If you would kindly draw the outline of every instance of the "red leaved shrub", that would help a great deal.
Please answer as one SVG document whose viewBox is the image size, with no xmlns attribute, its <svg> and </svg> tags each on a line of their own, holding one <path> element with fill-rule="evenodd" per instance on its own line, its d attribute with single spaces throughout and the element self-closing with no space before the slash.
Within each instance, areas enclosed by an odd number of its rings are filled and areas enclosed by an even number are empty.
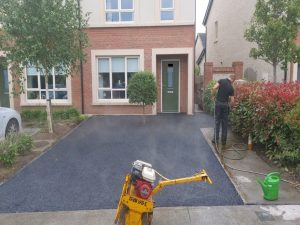
<svg viewBox="0 0 300 225">
<path fill-rule="evenodd" d="M 231 118 L 231 122 L 233 130 L 245 137 L 251 134 L 255 143 L 260 143 L 266 146 L 268 156 L 283 165 L 296 165 L 300 163 L 300 147 L 297 140 L 300 140 L 300 126 L 298 126 L 298 114 L 296 109 L 300 103 L 300 82 L 282 83 L 260 82 L 252 82 L 235 86 L 236 92 L 235 102 L 232 108 Z M 288 155 L 288 160 L 286 157 L 282 159 L 282 155 Z"/>
</svg>

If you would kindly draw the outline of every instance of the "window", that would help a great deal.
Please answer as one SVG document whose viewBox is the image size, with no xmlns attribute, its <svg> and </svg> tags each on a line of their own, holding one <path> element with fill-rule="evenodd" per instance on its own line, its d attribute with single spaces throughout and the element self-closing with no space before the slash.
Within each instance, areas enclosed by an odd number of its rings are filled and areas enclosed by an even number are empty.
<svg viewBox="0 0 300 225">
<path fill-rule="evenodd" d="M 168 64 L 167 71 L 167 78 L 168 88 L 173 88 L 174 84 L 173 86 L 174 81 L 173 83 L 174 77 L 174 69 L 173 64 Z"/>
<path fill-rule="evenodd" d="M 40 70 L 38 70 L 34 67 L 27 67 L 26 69 L 27 83 L 27 100 L 37 100 L 46 99 L 46 84 L 44 72 Z M 58 71 L 57 69 L 53 68 L 50 75 L 48 77 L 48 85 L 49 95 L 50 99 L 61 100 L 67 100 L 68 98 L 68 94 L 66 82 L 66 76 L 64 75 L 64 71 Z"/>
<path fill-rule="evenodd" d="M 9 87 L 8 74 L 8 70 L 4 69 L 6 70 L 1 71 L 3 72 L 3 78 L 4 86 L 3 84 L 4 88 L 4 93 L 7 94 L 9 93 Z"/>
<path fill-rule="evenodd" d="M 300 81 L 300 64 L 298 64 L 297 78 L 298 81 Z"/>
<path fill-rule="evenodd" d="M 218 21 L 215 21 L 215 42 L 219 41 L 218 40 Z"/>
<path fill-rule="evenodd" d="M 161 6 L 160 17 L 161 21 L 169 21 L 174 20 L 174 0 L 161 0 Z"/>
<path fill-rule="evenodd" d="M 134 13 L 133 0 L 106 0 L 105 8 L 106 10 L 106 22 L 130 22 L 134 20 Z"/>
<path fill-rule="evenodd" d="M 127 93 L 126 89 L 127 85 L 131 78 L 133 74 L 139 71 L 139 58 L 130 56 L 131 57 L 121 57 L 117 56 L 115 57 L 104 57 L 98 58 L 98 99 L 127 99 Z"/>
</svg>

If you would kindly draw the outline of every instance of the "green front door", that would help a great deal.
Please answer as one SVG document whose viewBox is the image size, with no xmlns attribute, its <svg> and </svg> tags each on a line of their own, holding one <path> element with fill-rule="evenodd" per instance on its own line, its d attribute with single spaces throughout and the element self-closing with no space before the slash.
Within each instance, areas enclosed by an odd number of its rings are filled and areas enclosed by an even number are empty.
<svg viewBox="0 0 300 225">
<path fill-rule="evenodd" d="M 162 112 L 179 112 L 179 61 L 162 61 Z"/>
<path fill-rule="evenodd" d="M 1 63 L 1 58 L 0 61 L 0 107 L 10 107 L 9 100 L 9 90 L 8 75 L 8 71 L 6 66 L 2 64 Z"/>
</svg>

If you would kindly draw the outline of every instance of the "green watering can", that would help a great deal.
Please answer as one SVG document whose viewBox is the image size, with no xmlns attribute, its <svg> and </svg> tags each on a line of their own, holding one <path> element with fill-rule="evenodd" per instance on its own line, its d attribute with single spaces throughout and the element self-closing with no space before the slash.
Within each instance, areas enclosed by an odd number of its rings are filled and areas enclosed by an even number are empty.
<svg viewBox="0 0 300 225">
<path fill-rule="evenodd" d="M 270 173 L 266 176 L 264 181 L 257 179 L 257 182 L 261 185 L 264 195 L 264 199 L 271 201 L 277 200 L 278 199 L 280 179 L 280 173 L 278 172 L 273 172 L 271 173 Z"/>
</svg>

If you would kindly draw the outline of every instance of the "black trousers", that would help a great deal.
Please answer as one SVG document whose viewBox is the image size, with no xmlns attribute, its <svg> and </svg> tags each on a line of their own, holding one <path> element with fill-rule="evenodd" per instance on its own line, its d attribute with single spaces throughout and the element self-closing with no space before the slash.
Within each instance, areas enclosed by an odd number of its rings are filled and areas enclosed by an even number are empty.
<svg viewBox="0 0 300 225">
<path fill-rule="evenodd" d="M 227 136 L 228 120 L 229 110 L 229 106 L 227 102 L 226 103 L 220 102 L 216 102 L 215 111 L 215 138 L 217 141 L 218 142 L 219 140 L 220 126 L 222 126 L 221 141 L 222 144 L 225 145 L 227 140 Z"/>
</svg>

